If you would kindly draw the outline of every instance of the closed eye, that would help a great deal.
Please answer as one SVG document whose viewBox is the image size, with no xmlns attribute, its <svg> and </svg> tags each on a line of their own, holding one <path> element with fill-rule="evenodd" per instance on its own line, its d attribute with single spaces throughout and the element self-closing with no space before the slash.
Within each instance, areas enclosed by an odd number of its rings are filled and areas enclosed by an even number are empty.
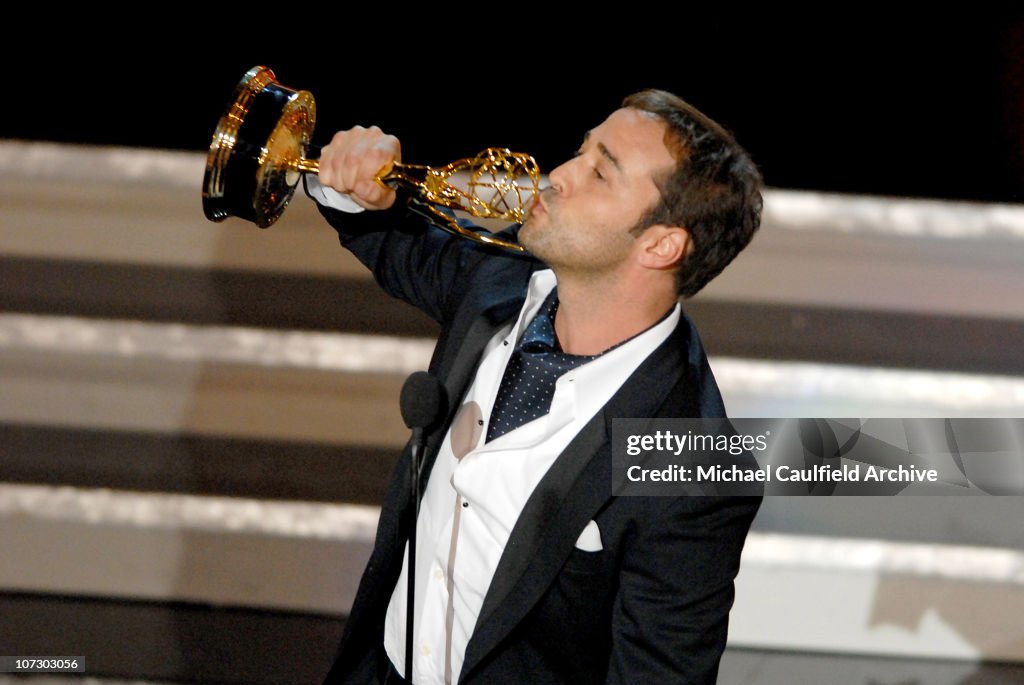
<svg viewBox="0 0 1024 685">
<path fill-rule="evenodd" d="M 592 172 L 596 178 L 603 181 L 607 179 L 605 177 L 602 173 L 597 166 L 592 167 Z M 581 148 L 576 151 L 573 156 L 578 158 L 584 154 L 584 150 Z"/>
</svg>

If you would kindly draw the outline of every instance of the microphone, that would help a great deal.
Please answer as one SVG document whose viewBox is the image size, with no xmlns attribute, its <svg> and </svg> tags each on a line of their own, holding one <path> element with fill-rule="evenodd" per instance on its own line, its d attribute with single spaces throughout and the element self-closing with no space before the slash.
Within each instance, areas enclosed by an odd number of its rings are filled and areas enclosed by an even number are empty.
<svg viewBox="0 0 1024 685">
<path fill-rule="evenodd" d="M 407 574 L 407 597 L 405 659 L 405 681 L 412 684 L 414 605 L 417 527 L 420 497 L 420 474 L 425 446 L 425 431 L 434 426 L 446 415 L 447 399 L 444 387 L 434 375 L 424 371 L 418 371 L 409 376 L 403 386 L 400 397 L 400 407 L 403 420 L 408 428 L 412 429 L 410 469 L 409 477 L 410 485 L 408 496 L 409 531 Z"/>
<path fill-rule="evenodd" d="M 445 412 L 447 405 L 444 387 L 435 376 L 425 371 L 417 371 L 409 376 L 403 386 L 400 398 L 400 407 L 403 420 L 408 428 L 421 431 L 431 427 L 441 419 Z"/>
</svg>

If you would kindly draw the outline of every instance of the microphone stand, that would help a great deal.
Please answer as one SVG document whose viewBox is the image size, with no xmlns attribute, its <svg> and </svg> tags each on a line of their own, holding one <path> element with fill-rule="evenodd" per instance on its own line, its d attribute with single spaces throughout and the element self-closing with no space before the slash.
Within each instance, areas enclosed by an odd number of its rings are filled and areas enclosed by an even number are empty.
<svg viewBox="0 0 1024 685">
<path fill-rule="evenodd" d="M 408 546 L 407 601 L 406 624 L 405 659 L 405 678 L 408 684 L 412 684 L 413 632 L 415 616 L 414 609 L 417 530 L 420 499 L 420 466 L 422 459 L 422 451 L 425 446 L 424 431 L 420 426 L 413 429 L 410 465 L 410 484 L 408 510 L 410 514 L 410 530 Z"/>
<path fill-rule="evenodd" d="M 444 387 L 436 377 L 426 372 L 420 371 L 409 376 L 402 388 L 400 404 L 403 419 L 408 428 L 412 429 L 409 480 L 410 484 L 407 504 L 409 535 L 408 539 L 405 660 L 404 677 L 407 683 L 412 683 L 413 663 L 413 638 L 414 632 L 417 528 L 420 505 L 420 476 L 425 455 L 427 430 L 436 424 L 445 416 L 447 405 Z"/>
</svg>

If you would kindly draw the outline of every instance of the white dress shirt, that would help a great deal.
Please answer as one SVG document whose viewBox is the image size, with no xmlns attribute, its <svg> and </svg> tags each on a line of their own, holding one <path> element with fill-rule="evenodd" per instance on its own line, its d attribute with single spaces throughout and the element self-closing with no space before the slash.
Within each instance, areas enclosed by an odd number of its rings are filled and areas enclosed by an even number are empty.
<svg viewBox="0 0 1024 685">
<path fill-rule="evenodd" d="M 311 198 L 319 204 L 349 213 L 358 213 L 366 210 L 359 205 L 347 195 L 322 184 L 317 176 L 304 173 L 303 178 L 307 192 Z"/>
<path fill-rule="evenodd" d="M 515 345 L 556 283 L 552 270 L 533 273 L 526 300 L 515 324 L 498 332 L 486 346 L 473 383 L 462 400 L 461 413 L 476 405 L 481 421 L 471 448 L 459 460 L 452 449 L 453 433 L 460 424 L 458 416 L 445 438 L 431 472 L 421 505 L 417 528 L 413 681 L 418 685 L 457 683 L 467 646 L 489 586 L 511 532 L 532 491 L 562 451 L 656 347 L 669 337 L 681 318 L 679 305 L 661 322 L 631 340 L 570 371 L 557 380 L 550 413 L 484 444 L 488 421 L 501 379 Z M 404 672 L 408 548 L 407 544 L 402 571 L 391 598 L 386 615 L 384 646 L 398 673 Z"/>
</svg>

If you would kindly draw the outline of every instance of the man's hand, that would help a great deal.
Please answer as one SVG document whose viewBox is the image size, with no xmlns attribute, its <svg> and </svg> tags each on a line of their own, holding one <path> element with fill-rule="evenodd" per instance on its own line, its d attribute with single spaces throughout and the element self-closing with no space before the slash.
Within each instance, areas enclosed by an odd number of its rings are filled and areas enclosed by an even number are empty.
<svg viewBox="0 0 1024 685">
<path fill-rule="evenodd" d="M 358 126 L 348 130 L 336 133 L 329 144 L 321 150 L 319 179 L 322 184 L 349 196 L 358 204 L 367 209 L 387 209 L 394 204 L 396 197 L 395 190 L 377 181 L 378 174 L 389 169 L 393 163 L 401 161 L 401 150 L 399 140 L 394 136 L 384 134 L 376 125 L 369 128 Z"/>
</svg>

